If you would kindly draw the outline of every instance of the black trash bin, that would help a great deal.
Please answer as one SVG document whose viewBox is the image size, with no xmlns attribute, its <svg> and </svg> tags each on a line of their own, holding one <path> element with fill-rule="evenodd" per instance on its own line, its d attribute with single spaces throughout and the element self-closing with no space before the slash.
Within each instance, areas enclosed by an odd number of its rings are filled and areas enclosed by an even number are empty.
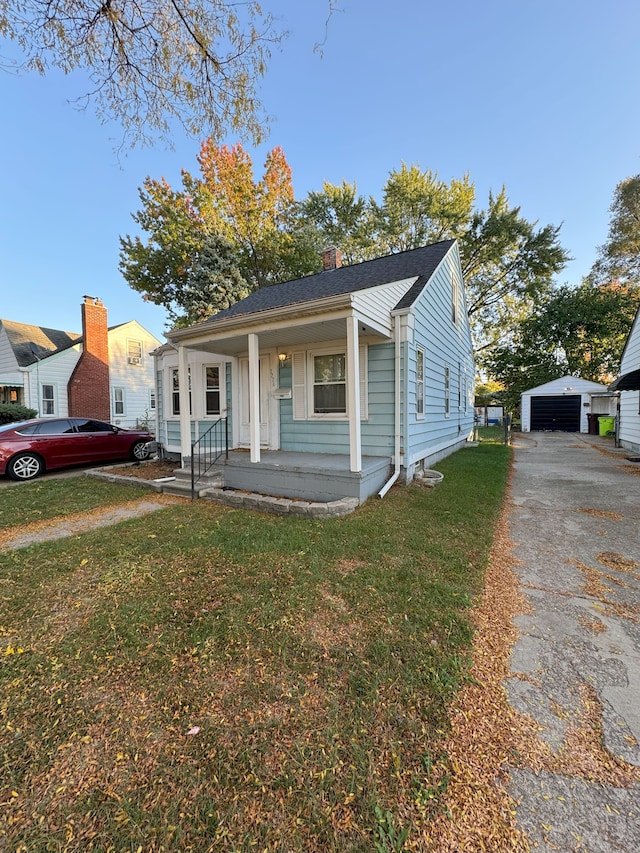
<svg viewBox="0 0 640 853">
<path fill-rule="evenodd" d="M 587 414 L 588 420 L 588 434 L 593 435 L 599 435 L 599 421 L 598 423 L 599 414 L 589 413 Z"/>
</svg>

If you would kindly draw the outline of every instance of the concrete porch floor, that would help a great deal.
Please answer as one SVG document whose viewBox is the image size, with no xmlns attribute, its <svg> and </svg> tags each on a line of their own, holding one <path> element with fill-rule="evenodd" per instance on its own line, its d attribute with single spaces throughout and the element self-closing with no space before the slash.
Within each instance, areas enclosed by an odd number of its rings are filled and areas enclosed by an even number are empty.
<svg viewBox="0 0 640 853">
<path fill-rule="evenodd" d="M 362 472 L 349 471 L 350 461 L 348 454 L 309 453 L 292 451 L 262 451 L 260 462 L 252 464 L 248 450 L 231 450 L 227 460 L 220 460 L 215 467 L 223 473 L 225 487 L 245 490 L 272 495 L 316 501 L 331 501 L 346 497 L 355 497 L 361 502 L 379 491 L 391 475 L 391 462 L 389 457 L 362 456 Z"/>
</svg>

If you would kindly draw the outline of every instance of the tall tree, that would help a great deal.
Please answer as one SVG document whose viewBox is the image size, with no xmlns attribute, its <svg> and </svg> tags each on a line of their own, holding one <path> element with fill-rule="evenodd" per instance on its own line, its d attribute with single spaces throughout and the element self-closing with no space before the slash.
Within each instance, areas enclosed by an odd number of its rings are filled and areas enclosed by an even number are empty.
<svg viewBox="0 0 640 853">
<path fill-rule="evenodd" d="M 616 187 L 612 204 L 610 208 L 611 215 L 607 240 L 600 250 L 598 259 L 591 273 L 597 281 L 618 280 L 625 282 L 640 283 L 640 174 L 621 181 Z"/>
<path fill-rule="evenodd" d="M 383 190 L 383 199 L 380 205 L 371 199 L 372 213 L 376 225 L 378 249 L 383 253 L 390 253 L 419 247 L 446 239 L 462 237 L 470 225 L 475 195 L 475 190 L 467 174 L 461 179 L 453 179 L 449 184 L 439 179 L 437 173 L 422 169 L 416 165 L 407 166 L 404 162 L 400 169 L 390 173 Z"/>
<path fill-rule="evenodd" d="M 150 141 L 156 133 L 170 140 L 172 123 L 178 122 L 194 136 L 206 131 L 218 140 L 227 131 L 250 136 L 254 141 L 262 138 L 265 122 L 256 92 L 257 83 L 265 71 L 271 47 L 284 37 L 275 27 L 272 16 L 264 13 L 256 0 L 239 3 L 227 0 L 107 0 L 98 3 L 85 0 L 2 0 L 0 7 L 0 36 L 16 41 L 23 54 L 25 67 L 43 73 L 52 65 L 68 73 L 79 68 L 88 71 L 92 89 L 80 97 L 80 103 L 93 103 L 101 120 L 117 119 L 122 125 L 128 142 Z"/>
<path fill-rule="evenodd" d="M 557 288 L 539 312 L 528 317 L 520 326 L 515 337 L 506 345 L 495 348 L 488 357 L 488 367 L 491 376 L 505 385 L 512 404 L 517 404 L 522 391 L 564 375 L 571 375 L 606 383 L 618 372 L 623 347 L 640 301 L 640 288 L 615 283 L 596 286 L 587 278 L 578 289 L 565 285 Z"/>
<path fill-rule="evenodd" d="M 175 190 L 164 180 L 146 179 L 140 192 L 142 208 L 131 216 L 146 237 L 126 235 L 120 238 L 120 269 L 126 281 L 146 299 L 166 308 L 172 322 L 182 322 L 193 315 L 196 282 L 204 283 L 216 267 L 212 260 L 224 246 L 223 257 L 233 256 L 233 266 L 237 267 L 241 281 L 232 276 L 224 282 L 225 299 L 231 302 L 264 285 L 290 277 L 297 277 L 317 268 L 318 259 L 311 249 L 312 239 L 305 229 L 296 225 L 291 172 L 281 149 L 275 148 L 267 155 L 263 177 L 255 181 L 251 158 L 241 145 L 219 147 L 209 138 L 203 142 L 198 158 L 201 178 L 183 170 L 180 190 Z M 202 305 L 211 301 L 203 294 Z"/>
<path fill-rule="evenodd" d="M 324 181 L 322 191 L 311 191 L 299 207 L 300 220 L 315 231 L 317 253 L 328 247 L 337 247 L 341 250 L 344 264 L 352 264 L 377 254 L 377 245 L 375 239 L 375 229 L 372 222 L 370 202 L 363 196 L 358 194 L 356 183 L 351 184 L 343 180 L 340 186 Z"/>
</svg>

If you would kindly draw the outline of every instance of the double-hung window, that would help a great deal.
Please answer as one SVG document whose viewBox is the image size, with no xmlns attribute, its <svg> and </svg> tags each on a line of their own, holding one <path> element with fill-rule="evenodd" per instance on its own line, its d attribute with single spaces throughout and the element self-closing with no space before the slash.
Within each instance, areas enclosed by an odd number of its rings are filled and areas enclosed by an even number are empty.
<svg viewBox="0 0 640 853">
<path fill-rule="evenodd" d="M 138 366 L 142 364 L 143 356 L 143 350 L 142 341 L 129 339 L 127 341 L 127 360 L 129 365 L 136 365 Z"/>
<path fill-rule="evenodd" d="M 313 414 L 346 414 L 346 358 L 345 353 L 334 353 L 336 354 L 318 355 L 313 356 Z"/>
<path fill-rule="evenodd" d="M 416 353 L 416 415 L 418 419 L 424 418 L 424 401 L 425 393 L 424 370 L 424 350 L 420 348 L 417 348 Z"/>
<path fill-rule="evenodd" d="M 172 415 L 180 415 L 180 399 L 179 376 L 179 372 L 178 368 L 173 368 L 171 371 L 171 389 L 172 411 Z M 191 415 L 191 376 L 189 370 L 189 409 Z"/>
<path fill-rule="evenodd" d="M 55 389 L 53 384 L 42 384 L 41 389 L 41 408 L 43 416 L 51 415 L 55 415 Z"/>
<path fill-rule="evenodd" d="M 207 416 L 220 414 L 220 367 L 217 365 L 207 365 L 205 368 L 205 413 Z"/>
<path fill-rule="evenodd" d="M 125 396 L 123 387 L 113 387 L 112 392 L 112 397 L 113 415 L 117 417 L 125 414 Z"/>
</svg>

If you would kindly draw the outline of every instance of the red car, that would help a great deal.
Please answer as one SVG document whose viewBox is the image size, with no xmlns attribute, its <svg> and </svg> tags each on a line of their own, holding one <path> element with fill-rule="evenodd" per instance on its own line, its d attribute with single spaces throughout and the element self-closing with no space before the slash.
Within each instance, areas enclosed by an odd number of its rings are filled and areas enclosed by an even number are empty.
<svg viewBox="0 0 640 853">
<path fill-rule="evenodd" d="M 155 440 L 148 431 L 123 429 L 105 422 L 87 418 L 47 418 L 0 425 L 0 475 L 7 474 L 13 480 L 24 481 L 32 479 L 46 471 L 76 465 L 129 458 L 138 461 L 147 459 L 151 452 L 150 442 Z"/>
</svg>

